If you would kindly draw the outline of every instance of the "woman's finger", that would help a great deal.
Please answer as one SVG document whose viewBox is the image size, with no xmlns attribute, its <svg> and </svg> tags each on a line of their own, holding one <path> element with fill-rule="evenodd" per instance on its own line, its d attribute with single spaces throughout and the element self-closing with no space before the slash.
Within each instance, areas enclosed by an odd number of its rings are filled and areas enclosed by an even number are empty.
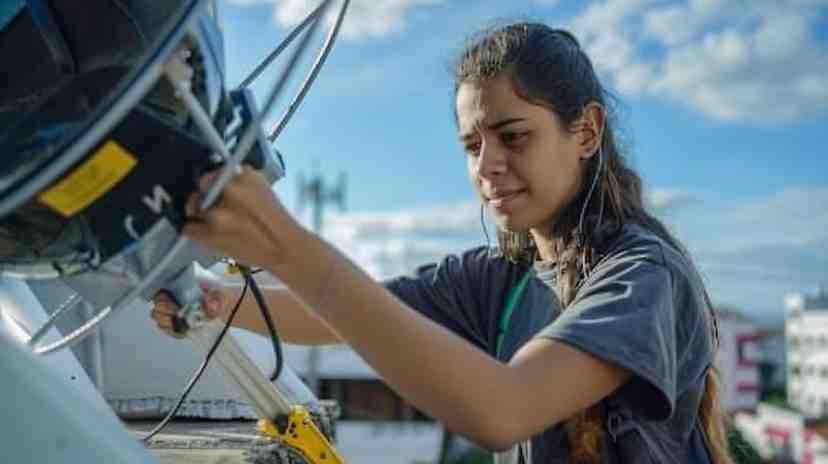
<svg viewBox="0 0 828 464">
<path fill-rule="evenodd" d="M 203 200 L 204 196 L 199 192 L 193 192 L 187 199 L 185 206 L 185 214 L 188 218 L 193 219 L 200 219 L 204 213 L 201 209 L 201 204 Z"/>
<path fill-rule="evenodd" d="M 162 317 L 164 318 L 159 318 L 157 321 L 157 326 L 162 329 L 167 330 L 171 330 L 173 327 L 172 317 Z"/>
<path fill-rule="evenodd" d="M 180 310 L 181 306 L 177 302 L 173 301 L 163 302 L 158 305 L 160 311 L 169 314 L 176 313 Z"/>
<path fill-rule="evenodd" d="M 175 314 L 164 314 L 156 313 L 151 317 L 159 327 L 163 326 L 172 328 L 172 320 Z"/>
<path fill-rule="evenodd" d="M 203 302 L 203 309 L 207 317 L 211 319 L 218 317 L 223 316 L 224 312 L 225 297 L 223 291 L 214 287 L 206 293 Z"/>
<path fill-rule="evenodd" d="M 162 318 L 166 317 L 170 317 L 174 315 L 179 311 L 179 307 L 177 305 L 166 304 L 162 305 L 156 305 L 156 306 L 151 314 L 154 319 Z"/>
<path fill-rule="evenodd" d="M 162 305 L 176 305 L 176 302 L 166 290 L 162 290 L 153 295 L 152 301 L 155 306 Z"/>
<path fill-rule="evenodd" d="M 171 296 L 167 290 L 162 290 L 152 297 L 153 308 L 159 307 L 163 308 L 170 307 L 177 307 L 179 306 L 176 300 Z"/>
<path fill-rule="evenodd" d="M 210 187 L 215 181 L 220 174 L 223 168 L 218 168 L 204 174 L 198 179 L 197 184 L 198 188 L 200 192 L 205 193 L 209 190 Z"/>
<path fill-rule="evenodd" d="M 210 235 L 204 231 L 206 226 L 200 222 L 194 221 L 189 221 L 184 224 L 181 231 L 181 234 L 187 237 L 196 241 L 201 241 L 203 237 Z"/>
<path fill-rule="evenodd" d="M 168 335 L 172 336 L 176 338 L 184 338 L 185 335 L 174 330 L 174 325 L 171 317 L 165 317 L 157 320 L 157 326 L 160 330 Z"/>
<path fill-rule="evenodd" d="M 215 248 L 219 245 L 226 242 L 228 236 L 237 234 L 235 225 L 240 221 L 237 214 L 226 209 L 218 208 L 215 207 L 203 213 L 198 218 L 187 221 L 182 228 L 182 234 L 190 238 L 201 242 L 209 247 Z M 217 251 L 225 251 L 219 246 Z"/>
</svg>

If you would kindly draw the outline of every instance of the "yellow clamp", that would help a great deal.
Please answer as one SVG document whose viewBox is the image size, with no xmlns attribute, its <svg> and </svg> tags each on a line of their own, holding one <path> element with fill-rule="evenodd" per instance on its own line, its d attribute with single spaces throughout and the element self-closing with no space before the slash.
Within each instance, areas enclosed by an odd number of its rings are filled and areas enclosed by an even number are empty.
<svg viewBox="0 0 828 464">
<path fill-rule="evenodd" d="M 256 272 L 254 272 L 251 267 L 234 261 L 231 261 L 226 264 L 225 272 L 230 275 L 242 274 L 246 277 L 249 277 Z"/>
<path fill-rule="evenodd" d="M 311 464 L 344 464 L 344 461 L 327 439 L 317 427 L 307 409 L 300 405 L 293 405 L 282 430 L 267 419 L 260 419 L 257 428 L 259 433 L 269 438 L 278 440 L 300 453 Z"/>
</svg>

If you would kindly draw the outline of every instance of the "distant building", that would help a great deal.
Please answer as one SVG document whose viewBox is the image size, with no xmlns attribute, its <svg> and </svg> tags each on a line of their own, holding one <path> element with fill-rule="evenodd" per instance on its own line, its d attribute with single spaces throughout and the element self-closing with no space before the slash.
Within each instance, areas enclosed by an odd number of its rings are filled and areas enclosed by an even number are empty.
<svg viewBox="0 0 828 464">
<path fill-rule="evenodd" d="M 729 307 L 719 307 L 716 311 L 718 316 L 720 345 L 718 355 L 717 363 L 722 376 L 723 384 L 722 400 L 725 410 L 730 414 L 740 411 L 754 411 L 758 403 L 761 388 L 759 367 L 762 360 L 762 352 L 759 345 L 760 334 L 753 322 L 741 312 Z"/>
<path fill-rule="evenodd" d="M 772 392 L 780 392 L 785 390 L 787 381 L 787 346 L 785 338 L 785 334 L 784 323 L 777 328 L 766 329 L 760 329 L 757 336 L 759 348 L 761 353 L 761 360 L 759 365 L 760 373 L 760 382 L 762 389 L 761 398 Z"/>
<path fill-rule="evenodd" d="M 787 386 L 788 402 L 809 417 L 828 417 L 828 294 L 822 289 L 816 296 L 798 294 L 787 296 L 785 303 L 786 317 L 787 363 L 788 367 Z"/>
<path fill-rule="evenodd" d="M 787 397 L 788 403 L 786 407 L 760 403 L 755 414 L 737 413 L 734 419 L 734 424 L 765 459 L 788 459 L 792 462 L 807 464 L 828 464 L 828 295 L 822 290 L 816 296 L 797 294 L 788 296 L 785 301 L 786 320 L 785 325 L 785 355 L 787 367 Z M 763 334 L 765 340 L 778 338 L 776 334 Z"/>
<path fill-rule="evenodd" d="M 740 431 L 746 440 L 754 446 L 762 458 L 774 462 L 791 462 L 805 464 L 828 464 L 828 423 L 805 418 L 796 411 L 782 408 L 765 403 L 760 403 L 755 414 L 745 413 L 737 413 L 734 418 L 734 424 Z"/>
</svg>

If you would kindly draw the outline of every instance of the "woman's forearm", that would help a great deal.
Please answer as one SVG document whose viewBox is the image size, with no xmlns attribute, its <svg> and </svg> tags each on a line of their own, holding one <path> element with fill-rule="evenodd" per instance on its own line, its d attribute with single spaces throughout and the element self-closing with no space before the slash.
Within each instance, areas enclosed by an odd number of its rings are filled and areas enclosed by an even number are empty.
<svg viewBox="0 0 828 464">
<path fill-rule="evenodd" d="M 459 337 L 412 310 L 351 263 L 331 246 L 309 233 L 300 232 L 289 249 L 301 251 L 301 256 L 272 263 L 268 268 L 290 287 L 294 293 L 326 320 L 335 331 L 381 374 L 385 381 L 416 407 L 444 423 L 451 429 L 491 448 L 500 448 L 508 444 L 501 442 L 497 424 L 498 406 L 504 404 L 502 391 L 512 391 L 514 379 L 510 369 Z"/>
<path fill-rule="evenodd" d="M 260 288 L 266 302 L 274 323 L 282 340 L 288 343 L 307 345 L 338 344 L 342 342 L 326 323 L 308 309 L 301 301 L 294 297 L 288 289 L 283 286 L 261 285 Z M 258 304 L 249 288 L 233 321 L 233 326 L 251 331 L 262 335 L 270 336 Z M 242 292 L 242 285 L 233 283 L 224 285 L 227 299 L 226 304 L 231 308 L 235 305 Z"/>
</svg>

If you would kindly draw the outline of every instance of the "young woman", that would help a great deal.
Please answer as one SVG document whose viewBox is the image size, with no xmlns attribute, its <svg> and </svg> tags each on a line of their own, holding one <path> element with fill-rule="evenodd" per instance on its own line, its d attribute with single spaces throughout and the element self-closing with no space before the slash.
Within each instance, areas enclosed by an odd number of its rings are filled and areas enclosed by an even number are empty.
<svg viewBox="0 0 828 464">
<path fill-rule="evenodd" d="M 332 247 L 296 223 L 257 173 L 246 169 L 227 188 L 220 203 L 204 213 L 195 212 L 200 193 L 191 198 L 186 235 L 240 261 L 266 269 L 281 279 L 289 289 L 267 291 L 285 339 L 301 343 L 348 343 L 404 398 L 454 431 L 497 453 L 499 462 L 587 463 L 730 463 L 717 395 L 717 376 L 712 364 L 717 346 L 715 323 L 703 284 L 687 253 L 659 221 L 644 210 L 639 176 L 626 165 L 615 143 L 606 93 L 578 41 L 567 32 L 532 23 L 519 23 L 487 31 L 475 39 L 461 56 L 456 71 L 456 119 L 471 181 L 498 223 L 498 249 L 477 248 L 418 269 L 415 274 L 377 284 Z M 225 314 L 233 290 L 221 287 L 208 293 L 205 306 L 212 315 Z M 161 328 L 169 331 L 175 306 L 160 294 L 152 314 Z M 246 302 L 235 325 L 264 332 L 251 302 Z M 201 180 L 202 192 L 213 180 L 210 174 Z"/>
</svg>

